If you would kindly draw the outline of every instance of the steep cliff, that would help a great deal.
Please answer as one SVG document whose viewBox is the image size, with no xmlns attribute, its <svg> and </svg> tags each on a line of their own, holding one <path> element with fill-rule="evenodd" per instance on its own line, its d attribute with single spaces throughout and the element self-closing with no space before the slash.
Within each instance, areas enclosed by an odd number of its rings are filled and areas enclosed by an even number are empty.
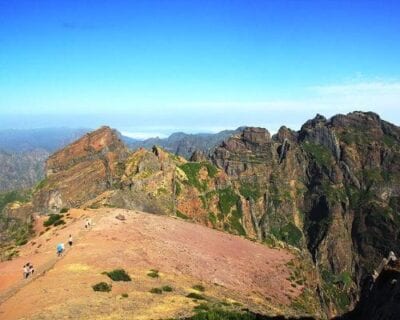
<svg viewBox="0 0 400 320">
<path fill-rule="evenodd" d="M 118 163 L 122 161 L 127 157 L 128 153 L 117 132 L 107 127 L 103 127 L 93 132 L 85 135 L 83 137 L 52 155 L 46 162 L 46 178 L 38 185 L 33 200 L 33 204 L 36 210 L 45 213 L 52 211 L 56 212 L 65 207 L 77 207 L 107 190 L 112 189 L 114 184 L 114 179 L 118 174 Z"/>
</svg>

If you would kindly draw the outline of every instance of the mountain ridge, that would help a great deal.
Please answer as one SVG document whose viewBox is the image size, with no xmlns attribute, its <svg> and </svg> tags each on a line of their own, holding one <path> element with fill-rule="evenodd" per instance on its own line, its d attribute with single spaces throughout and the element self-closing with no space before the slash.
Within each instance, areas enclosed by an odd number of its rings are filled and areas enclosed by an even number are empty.
<svg viewBox="0 0 400 320">
<path fill-rule="evenodd" d="M 199 162 L 192 162 L 155 146 L 151 151 L 143 148 L 129 152 L 122 144 L 119 137 L 109 128 L 102 128 L 92 133 L 94 145 L 100 143 L 101 147 L 94 150 L 87 147 L 86 136 L 63 150 L 74 159 L 64 166 L 62 152 L 56 153 L 48 163 L 49 173 L 46 179 L 34 193 L 32 202 L 15 210 L 10 207 L 5 209 L 9 216 L 28 214 L 33 211 L 42 213 L 59 212 L 65 207 L 99 208 L 114 207 L 138 210 L 174 216 L 272 245 L 288 246 L 302 252 L 304 261 L 313 265 L 317 272 L 316 280 L 307 284 L 309 299 L 311 294 L 318 297 L 326 315 L 333 316 L 346 312 L 354 306 L 359 297 L 363 281 L 389 252 L 400 247 L 398 238 L 400 198 L 398 186 L 400 167 L 400 128 L 381 119 L 377 114 L 368 112 L 355 112 L 345 115 L 337 115 L 329 119 L 319 115 L 308 121 L 296 132 L 282 126 L 273 137 L 266 129 L 248 127 L 220 144 L 208 159 L 199 157 Z M 84 157 L 69 150 L 83 150 Z M 52 163 L 61 163 L 54 171 Z"/>
</svg>

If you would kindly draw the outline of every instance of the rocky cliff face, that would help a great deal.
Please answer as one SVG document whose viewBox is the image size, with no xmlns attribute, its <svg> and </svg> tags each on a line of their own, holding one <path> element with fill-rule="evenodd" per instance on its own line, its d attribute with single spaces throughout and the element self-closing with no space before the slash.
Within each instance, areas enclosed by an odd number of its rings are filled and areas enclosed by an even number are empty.
<svg viewBox="0 0 400 320">
<path fill-rule="evenodd" d="M 102 127 L 100 129 L 85 135 L 80 139 L 52 155 L 46 162 L 46 177 L 38 187 L 33 200 L 33 204 L 36 209 L 41 212 L 58 211 L 64 207 L 76 207 L 81 205 L 105 191 L 113 188 L 114 180 L 118 175 L 118 168 L 117 164 L 126 158 L 128 153 L 117 132 L 107 127 Z"/>
<path fill-rule="evenodd" d="M 400 128 L 380 119 L 378 114 L 355 112 L 327 119 L 319 115 L 307 122 L 297 132 L 283 127 L 273 136 L 264 128 L 245 128 L 215 149 L 209 161 L 199 152 L 189 161 L 156 147 L 152 150 L 140 149 L 128 154 L 117 133 L 106 127 L 89 134 L 50 157 L 46 165 L 47 177 L 33 195 L 33 208 L 42 212 L 58 211 L 63 207 L 94 207 L 107 206 L 138 209 L 154 213 L 174 215 L 215 228 L 270 243 L 285 243 L 301 251 L 304 262 L 314 265 L 317 275 L 309 291 L 311 296 L 317 296 L 327 315 L 336 315 L 348 310 L 356 303 L 364 279 L 392 249 L 397 254 L 400 247 L 400 196 Z"/>
<path fill-rule="evenodd" d="M 355 112 L 345 116 L 339 115 L 328 120 L 320 115 L 304 124 L 299 133 L 283 128 L 271 139 L 265 130 L 257 128 L 246 128 L 240 136 L 232 138 L 217 149 L 213 157 L 213 162 L 228 174 L 245 199 L 250 209 L 255 231 L 262 240 L 272 235 L 300 248 L 307 248 L 321 274 L 321 299 L 329 308 L 328 313 L 334 314 L 347 309 L 357 297 L 362 279 L 376 267 L 383 256 L 391 250 L 398 250 L 400 243 L 398 230 L 400 225 L 399 204 L 399 191 L 400 139 L 399 128 L 380 119 L 378 114 Z"/>
</svg>

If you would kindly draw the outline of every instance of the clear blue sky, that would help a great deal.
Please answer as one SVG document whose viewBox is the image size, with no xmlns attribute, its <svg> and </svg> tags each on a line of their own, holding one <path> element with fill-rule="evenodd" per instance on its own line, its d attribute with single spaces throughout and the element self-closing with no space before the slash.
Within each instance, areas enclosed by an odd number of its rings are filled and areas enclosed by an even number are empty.
<svg viewBox="0 0 400 320">
<path fill-rule="evenodd" d="M 308 0 L 214 1 L 150 1 L 82 1 L 22 1 L 0 0 L 0 127 L 20 126 L 24 127 L 68 125 L 93 127 L 105 123 L 134 134 L 166 134 L 177 130 L 192 131 L 212 131 L 244 125 L 259 125 L 269 127 L 273 132 L 280 123 L 296 128 L 317 112 L 327 115 L 355 110 L 373 110 L 388 120 L 400 125 L 400 1 L 337 0 L 319 1 Z"/>
</svg>

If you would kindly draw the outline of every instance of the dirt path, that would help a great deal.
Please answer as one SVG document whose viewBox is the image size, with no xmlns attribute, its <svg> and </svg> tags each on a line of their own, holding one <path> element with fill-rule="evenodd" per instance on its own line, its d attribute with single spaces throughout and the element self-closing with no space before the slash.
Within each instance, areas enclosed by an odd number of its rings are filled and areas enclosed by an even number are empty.
<svg viewBox="0 0 400 320">
<path fill-rule="evenodd" d="M 185 297 L 195 283 L 202 283 L 206 288 L 205 295 L 211 299 L 236 301 L 263 311 L 279 310 L 290 303 L 290 298 L 299 295 L 302 288 L 292 288 L 288 279 L 290 274 L 285 264 L 294 257 L 285 250 L 272 249 L 260 244 L 194 224 L 167 217 L 116 209 L 102 209 L 94 211 L 75 210 L 71 212 L 71 218 L 66 228 L 60 229 L 34 240 L 35 244 L 27 244 L 18 259 L 0 264 L 0 297 L 4 297 L 0 309 L 0 319 L 48 319 L 63 318 L 102 319 L 103 314 L 109 315 L 103 319 L 149 319 L 155 316 L 168 318 L 190 313 L 195 303 Z M 111 281 L 101 272 L 123 267 L 131 274 L 133 281 L 128 283 L 113 283 L 112 293 L 95 293 L 90 286 L 100 281 Z M 22 282 L 21 268 L 28 258 L 44 275 L 29 282 Z M 62 259 L 55 259 L 55 246 L 60 240 L 66 242 L 71 232 L 78 241 Z M 152 287 L 166 284 L 174 286 L 174 293 L 157 296 L 148 293 Z M 90 232 L 82 231 L 84 218 L 88 215 L 96 216 L 97 223 Z M 160 277 L 156 279 L 148 278 L 147 273 L 150 268 L 160 270 Z M 122 222 L 114 217 L 122 213 L 127 219 Z M 121 299 L 121 293 L 127 292 L 132 299 Z"/>
</svg>

